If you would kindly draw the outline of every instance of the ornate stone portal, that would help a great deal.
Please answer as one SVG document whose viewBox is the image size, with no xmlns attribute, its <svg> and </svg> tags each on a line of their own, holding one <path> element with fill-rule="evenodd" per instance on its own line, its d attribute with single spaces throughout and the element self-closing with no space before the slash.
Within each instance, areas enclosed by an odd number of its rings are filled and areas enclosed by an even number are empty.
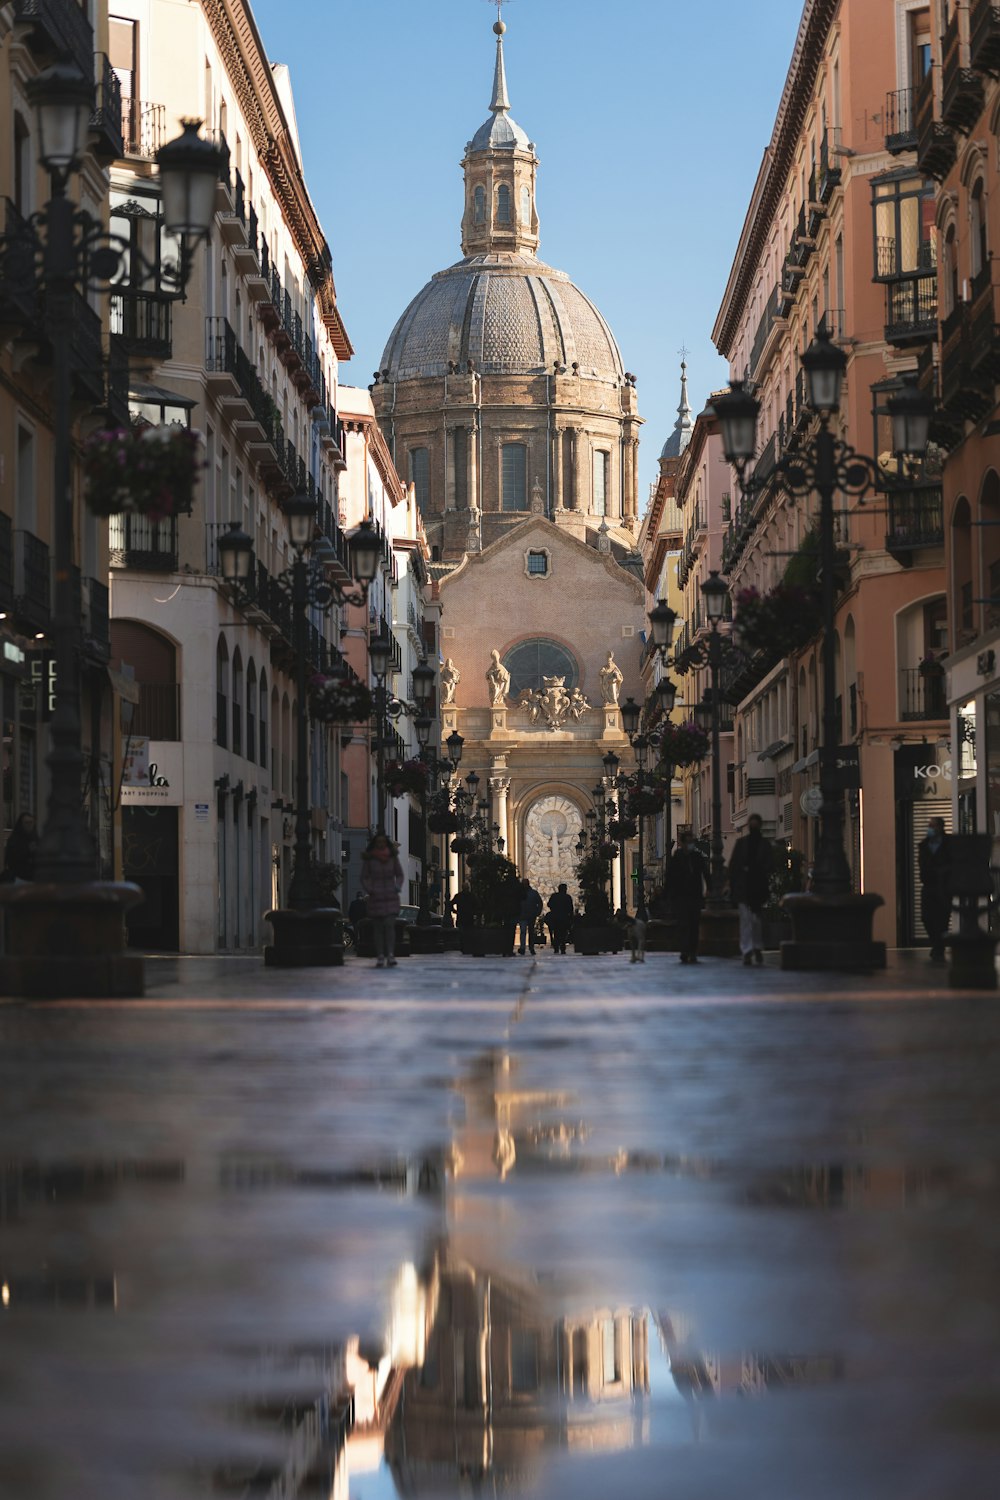
<svg viewBox="0 0 1000 1500">
<path fill-rule="evenodd" d="M 565 882 L 575 902 L 579 902 L 579 890 L 575 875 L 576 845 L 582 826 L 580 810 L 569 798 L 556 794 L 541 796 L 531 804 L 525 817 L 524 834 L 524 873 L 541 895 L 544 903 L 560 882 Z"/>
</svg>

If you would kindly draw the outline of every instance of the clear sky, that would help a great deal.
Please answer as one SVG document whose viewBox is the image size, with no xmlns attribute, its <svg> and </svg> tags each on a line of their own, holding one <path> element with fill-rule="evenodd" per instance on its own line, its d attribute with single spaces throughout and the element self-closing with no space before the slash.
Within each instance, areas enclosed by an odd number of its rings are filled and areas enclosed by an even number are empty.
<svg viewBox="0 0 1000 1500">
<path fill-rule="evenodd" d="M 687 347 L 690 399 L 696 413 L 727 374 L 711 343 L 711 333 L 791 56 L 804 0 L 514 0 L 503 6 L 505 56 L 512 115 L 537 146 L 540 259 L 565 271 L 600 309 L 616 336 L 626 368 L 637 375 L 640 414 L 646 419 L 640 450 L 640 503 L 643 507 L 662 444 L 677 416 L 680 347 Z M 460 259 L 463 147 L 489 114 L 495 49 L 496 6 L 487 0 L 251 0 L 269 56 L 291 70 L 307 184 L 331 248 L 339 303 L 356 355 L 340 368 L 343 381 L 368 385 L 397 316 L 433 273 Z"/>
</svg>

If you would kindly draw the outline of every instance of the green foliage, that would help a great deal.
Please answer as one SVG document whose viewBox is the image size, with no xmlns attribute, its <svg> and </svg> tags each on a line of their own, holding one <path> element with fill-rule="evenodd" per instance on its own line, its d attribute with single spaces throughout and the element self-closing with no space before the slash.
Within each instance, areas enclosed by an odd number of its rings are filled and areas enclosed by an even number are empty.
<svg viewBox="0 0 1000 1500">
<path fill-rule="evenodd" d="M 482 851 L 468 855 L 469 885 L 476 904 L 478 925 L 494 925 L 515 919 L 520 905 L 519 879 L 516 866 L 504 856 L 494 851 Z"/>
</svg>

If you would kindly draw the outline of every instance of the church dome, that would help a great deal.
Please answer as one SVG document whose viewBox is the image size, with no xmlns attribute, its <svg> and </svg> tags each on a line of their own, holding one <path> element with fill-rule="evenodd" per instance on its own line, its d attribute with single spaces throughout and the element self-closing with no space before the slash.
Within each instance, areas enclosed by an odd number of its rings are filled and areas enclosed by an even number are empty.
<svg viewBox="0 0 1000 1500">
<path fill-rule="evenodd" d="M 452 368 L 465 369 L 469 360 L 481 374 L 550 374 L 556 366 L 569 373 L 576 364 L 580 376 L 620 384 L 625 370 L 615 339 L 599 311 L 565 274 L 530 256 L 512 252 L 493 252 L 469 256 L 435 275 L 411 301 L 390 335 L 380 365 L 381 379 L 390 381 L 443 376 Z"/>
</svg>

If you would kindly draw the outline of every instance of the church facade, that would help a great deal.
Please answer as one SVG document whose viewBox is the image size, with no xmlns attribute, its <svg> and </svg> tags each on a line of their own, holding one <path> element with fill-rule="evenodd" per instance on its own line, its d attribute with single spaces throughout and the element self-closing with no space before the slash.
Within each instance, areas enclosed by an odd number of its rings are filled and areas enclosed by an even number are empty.
<svg viewBox="0 0 1000 1500">
<path fill-rule="evenodd" d="M 489 117 L 465 148 L 461 261 L 433 276 L 406 308 L 389 337 L 371 395 L 398 471 L 414 485 L 441 598 L 443 674 L 442 734 L 457 728 L 464 738 L 463 774 L 474 767 L 492 796 L 492 814 L 511 859 L 547 893 L 561 879 L 572 885 L 577 843 L 608 748 L 630 769 L 630 747 L 622 729 L 619 700 L 640 695 L 645 606 L 641 559 L 636 549 L 639 418 L 634 377 L 626 370 L 611 331 L 595 306 L 564 274 L 538 260 L 537 159 L 534 145 L 510 114 L 503 47 L 504 24 L 498 20 L 494 80 Z"/>
</svg>

